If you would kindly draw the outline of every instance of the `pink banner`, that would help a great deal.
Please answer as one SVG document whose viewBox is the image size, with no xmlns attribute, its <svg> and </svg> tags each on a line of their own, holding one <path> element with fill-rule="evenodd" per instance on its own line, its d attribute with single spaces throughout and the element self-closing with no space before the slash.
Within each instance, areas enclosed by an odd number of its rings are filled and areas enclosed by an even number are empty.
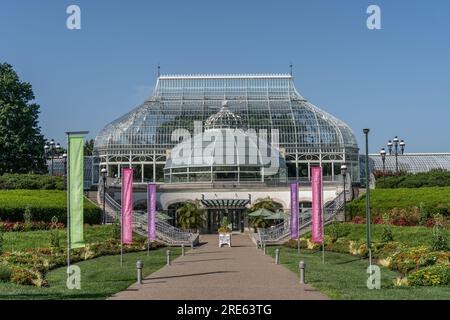
<svg viewBox="0 0 450 320">
<path fill-rule="evenodd" d="M 132 220 L 133 198 L 133 168 L 123 168 L 122 173 L 122 243 L 127 244 L 132 244 Z"/>
<path fill-rule="evenodd" d="M 311 167 L 312 173 L 311 181 L 312 187 L 312 241 L 315 243 L 322 243 L 322 182 L 322 167 Z"/>
<path fill-rule="evenodd" d="M 291 227 L 291 239 L 293 239 L 297 240 L 298 236 L 298 186 L 297 182 L 294 182 L 290 184 L 291 211 L 290 223 Z"/>
<path fill-rule="evenodd" d="M 152 183 L 148 184 L 148 237 L 148 241 L 152 241 L 156 240 L 156 185 L 155 183 Z"/>
</svg>

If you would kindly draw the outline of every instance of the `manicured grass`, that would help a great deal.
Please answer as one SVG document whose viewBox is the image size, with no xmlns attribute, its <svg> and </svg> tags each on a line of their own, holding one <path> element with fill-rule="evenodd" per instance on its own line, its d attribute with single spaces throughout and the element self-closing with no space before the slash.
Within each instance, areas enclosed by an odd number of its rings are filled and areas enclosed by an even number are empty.
<svg viewBox="0 0 450 320">
<path fill-rule="evenodd" d="M 50 231 L 46 230 L 41 231 L 19 232 L 7 232 L 3 233 L 4 237 L 4 251 L 22 251 L 31 248 L 42 248 L 49 247 L 50 243 Z M 92 225 L 94 226 L 84 225 L 84 232 L 86 244 L 87 243 L 99 242 L 113 238 L 113 225 Z M 61 247 L 66 247 L 66 228 L 58 230 Z M 142 238 L 142 236 L 136 234 L 132 234 L 134 239 Z"/>
<path fill-rule="evenodd" d="M 300 255 L 296 252 L 298 250 L 285 247 L 280 247 L 280 263 L 298 275 L 298 264 L 301 259 L 306 262 L 306 282 L 310 285 L 333 299 L 382 299 L 406 300 L 421 299 L 450 299 L 450 287 L 419 287 L 397 288 L 393 286 L 392 280 L 396 278 L 398 274 L 395 272 L 380 266 L 381 270 L 381 289 L 377 290 L 375 289 L 371 290 L 367 288 L 366 283 L 368 276 L 366 272 L 368 265 L 367 259 L 361 259 L 350 255 L 330 252 L 325 252 L 325 264 L 322 264 L 322 251 L 314 252 L 302 249 Z M 275 247 L 270 247 L 267 252 L 274 257 Z"/>
<path fill-rule="evenodd" d="M 36 221 L 51 221 L 52 217 L 56 216 L 59 222 L 65 223 L 67 211 L 66 207 L 67 199 L 67 195 L 66 191 L 54 190 L 0 190 L 0 218 L 5 221 L 23 221 L 23 214 L 27 206 L 31 207 L 32 219 Z M 101 209 L 85 199 L 84 202 L 84 222 L 92 224 L 101 222 Z"/>
<path fill-rule="evenodd" d="M 398 241 L 410 246 L 425 245 L 430 245 L 434 229 L 420 226 L 407 226 L 403 227 L 395 226 L 390 226 L 394 236 L 394 241 Z M 341 223 L 341 227 L 347 238 L 354 240 L 366 240 L 366 224 Z M 383 225 L 378 225 L 372 224 L 372 241 L 381 241 Z M 329 234 L 329 230 L 330 226 L 325 226 L 325 234 Z M 446 232 L 450 240 L 450 228 L 446 228 Z M 311 233 L 309 232 L 301 237 L 310 237 Z"/>
<path fill-rule="evenodd" d="M 77 263 L 81 270 L 81 290 L 67 290 L 66 283 L 67 276 L 65 267 L 54 270 L 48 273 L 47 277 L 50 287 L 48 288 L 40 288 L 32 286 L 27 286 L 17 285 L 10 283 L 0 283 L 0 299 L 104 299 L 117 292 L 124 290 L 136 281 L 136 261 L 141 259 L 144 263 L 144 275 L 146 276 L 154 272 L 166 264 L 166 248 L 150 251 L 150 256 L 147 256 L 147 252 L 128 253 L 124 255 L 124 263 L 122 267 L 120 264 L 120 256 L 106 256 Z M 173 258 L 176 258 L 180 253 L 180 248 L 170 248 Z"/>
<path fill-rule="evenodd" d="M 378 215 L 395 208 L 400 208 L 411 209 L 415 207 L 419 208 L 422 203 L 429 213 L 437 213 L 448 214 L 450 211 L 450 187 L 425 187 L 423 188 L 409 188 L 387 189 L 377 189 L 371 190 L 371 205 L 373 214 Z M 349 216 L 361 215 L 365 215 L 365 195 L 350 202 L 347 206 Z"/>
</svg>

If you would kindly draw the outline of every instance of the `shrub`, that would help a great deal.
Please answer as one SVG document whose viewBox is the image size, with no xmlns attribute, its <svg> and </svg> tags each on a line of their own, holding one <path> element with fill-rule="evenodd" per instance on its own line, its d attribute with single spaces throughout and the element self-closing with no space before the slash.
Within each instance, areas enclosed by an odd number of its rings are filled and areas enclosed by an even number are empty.
<svg viewBox="0 0 450 320">
<path fill-rule="evenodd" d="M 10 174 L 6 173 L 0 176 L 0 189 L 10 190 L 17 189 L 33 189 L 56 190 L 65 190 L 65 182 L 64 177 L 59 176 L 55 176 L 34 174 Z"/>
<path fill-rule="evenodd" d="M 434 221 L 433 234 L 431 246 L 433 250 L 448 250 L 448 240 L 445 231 L 445 225 L 446 223 L 440 214 L 436 215 Z"/>
<path fill-rule="evenodd" d="M 342 223 L 339 222 L 335 219 L 331 224 L 328 229 L 328 234 L 331 238 L 331 242 L 333 243 L 337 241 L 338 239 L 347 235 L 349 233 L 346 233 L 344 229 L 342 227 Z"/>
<path fill-rule="evenodd" d="M 428 188 L 412 189 L 403 188 L 401 189 L 376 189 L 371 191 L 371 205 L 373 217 L 382 216 L 385 212 L 389 212 L 395 209 L 397 214 L 403 213 L 403 219 L 397 218 L 403 222 L 398 223 L 410 225 L 416 221 L 420 221 L 421 211 L 430 217 L 438 213 L 444 215 L 449 215 L 450 211 L 450 200 L 448 196 L 450 193 L 450 187 L 426 187 Z M 365 216 L 366 207 L 365 194 L 359 198 L 347 204 L 347 210 L 348 216 L 352 218 L 356 216 Z M 422 202 L 421 208 L 419 208 Z"/>
<path fill-rule="evenodd" d="M 417 286 L 427 286 L 450 285 L 450 264 L 446 263 L 441 263 L 435 265 L 426 267 L 413 272 L 408 275 L 408 281 L 410 285 Z"/>
<path fill-rule="evenodd" d="M 11 278 L 11 270 L 7 265 L 1 264 L 0 265 L 0 282 L 9 282 Z"/>
<path fill-rule="evenodd" d="M 419 224 L 421 225 L 425 225 L 427 221 L 430 217 L 429 213 L 423 202 L 421 202 L 419 207 L 420 213 Z"/>
<path fill-rule="evenodd" d="M 0 230 L 0 257 L 3 253 L 3 243 L 4 241 L 3 236 L 3 232 L 4 231 Z"/>
<path fill-rule="evenodd" d="M 439 187 L 450 186 L 450 171 L 436 169 L 428 172 L 412 174 L 402 174 L 398 175 L 390 174 L 386 176 L 386 188 L 412 188 L 435 187 Z M 377 178 L 376 183 L 377 188 L 383 188 L 383 174 L 374 173 L 375 177 Z"/>
<path fill-rule="evenodd" d="M 113 224 L 113 228 L 111 229 L 112 235 L 111 233 L 111 238 L 116 240 L 120 240 L 121 238 L 121 230 L 120 221 L 117 219 L 115 219 Z"/>
<path fill-rule="evenodd" d="M 31 207 L 30 205 L 26 205 L 25 210 L 23 216 L 24 220 L 24 224 L 23 227 L 24 231 L 31 231 L 32 227 L 32 216 Z"/>
<path fill-rule="evenodd" d="M 392 230 L 390 226 L 389 225 L 389 215 L 387 214 L 386 213 L 383 217 L 384 223 L 381 237 L 381 241 L 385 243 L 394 241 L 394 238 Z"/>
<path fill-rule="evenodd" d="M 50 222 L 53 216 L 57 216 L 59 221 L 66 221 L 67 217 L 67 209 L 66 207 L 67 195 L 65 191 L 53 190 L 0 190 L 0 219 L 12 221 L 22 221 L 24 212 L 28 204 L 32 204 L 31 209 L 33 213 L 33 218 L 37 221 L 43 221 Z M 97 224 L 101 222 L 101 209 L 97 207 L 86 199 L 84 202 L 84 223 L 93 224 Z"/>
</svg>

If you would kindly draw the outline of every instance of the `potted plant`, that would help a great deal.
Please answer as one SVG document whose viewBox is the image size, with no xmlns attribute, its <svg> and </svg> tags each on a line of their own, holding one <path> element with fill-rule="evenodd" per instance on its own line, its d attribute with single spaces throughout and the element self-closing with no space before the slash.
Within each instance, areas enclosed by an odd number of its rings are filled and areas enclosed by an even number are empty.
<svg viewBox="0 0 450 320">
<path fill-rule="evenodd" d="M 228 223 L 228 221 L 227 217 L 224 217 L 222 221 L 221 225 L 218 229 L 219 235 L 219 247 L 223 247 L 221 246 L 227 243 L 230 248 L 231 246 L 231 231 L 232 231 Z"/>
</svg>

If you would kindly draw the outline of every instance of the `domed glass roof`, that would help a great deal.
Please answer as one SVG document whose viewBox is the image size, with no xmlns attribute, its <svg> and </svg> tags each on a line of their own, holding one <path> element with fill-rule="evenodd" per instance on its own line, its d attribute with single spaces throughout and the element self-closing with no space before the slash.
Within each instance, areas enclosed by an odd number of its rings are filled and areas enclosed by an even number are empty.
<svg viewBox="0 0 450 320">
<path fill-rule="evenodd" d="M 286 167 L 285 162 L 280 155 L 278 150 L 259 137 L 239 129 L 210 129 L 202 133 L 198 134 L 189 139 L 180 143 L 172 149 L 166 163 L 165 169 L 187 167 L 218 166 L 243 166 L 266 167 L 274 166 L 281 167 Z"/>
<path fill-rule="evenodd" d="M 244 127 L 250 129 L 271 131 L 276 128 L 279 133 L 280 148 L 284 149 L 287 156 L 291 154 L 301 154 L 310 159 L 315 159 L 320 155 L 330 155 L 331 159 L 357 158 L 358 148 L 353 132 L 346 124 L 308 102 L 295 90 L 292 76 L 284 74 L 278 75 L 200 75 L 178 76 L 159 76 L 153 95 L 140 106 L 105 126 L 98 135 L 95 141 L 95 149 L 99 155 L 136 155 L 154 153 L 163 155 L 180 142 L 172 136 L 175 129 L 186 129 L 192 134 L 194 130 L 194 121 L 200 121 L 208 128 L 221 128 L 227 126 L 234 128 Z M 221 105 L 225 99 L 227 105 Z M 348 153 L 349 157 L 343 155 Z"/>
</svg>

